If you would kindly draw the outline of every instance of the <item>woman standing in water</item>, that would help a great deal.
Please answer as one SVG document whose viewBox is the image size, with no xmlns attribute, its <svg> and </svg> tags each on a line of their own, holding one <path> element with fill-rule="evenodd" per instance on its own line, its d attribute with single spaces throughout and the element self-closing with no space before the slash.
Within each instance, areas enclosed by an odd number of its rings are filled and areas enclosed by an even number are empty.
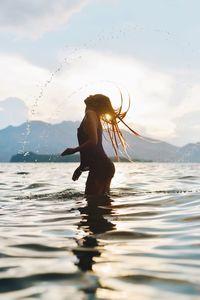
<svg viewBox="0 0 200 300">
<path fill-rule="evenodd" d="M 124 140 L 121 132 L 118 126 L 117 118 L 125 124 L 122 120 L 126 113 L 121 113 L 122 105 L 118 110 L 114 110 L 109 98 L 101 94 L 88 96 L 84 101 L 86 105 L 85 115 L 78 130 L 78 138 L 79 146 L 75 148 L 68 148 L 60 155 L 69 155 L 80 151 L 80 166 L 75 171 L 72 177 L 74 181 L 78 179 L 83 171 L 89 171 L 88 177 L 86 182 L 85 195 L 100 195 L 109 193 L 111 181 L 115 172 L 115 168 L 113 162 L 108 157 L 104 151 L 102 144 L 102 123 L 106 127 L 113 147 L 117 156 L 118 141 L 124 147 Z"/>
</svg>

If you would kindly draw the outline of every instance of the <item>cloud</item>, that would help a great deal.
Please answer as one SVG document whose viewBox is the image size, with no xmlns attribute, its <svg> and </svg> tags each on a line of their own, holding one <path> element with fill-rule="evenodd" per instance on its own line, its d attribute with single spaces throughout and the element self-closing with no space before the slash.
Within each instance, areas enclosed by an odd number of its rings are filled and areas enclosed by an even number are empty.
<svg viewBox="0 0 200 300">
<path fill-rule="evenodd" d="M 67 57 L 68 63 L 66 66 L 55 79 L 54 85 L 50 86 L 47 92 L 48 99 L 53 96 L 56 101 L 56 109 L 53 110 L 53 102 L 51 103 L 52 119 L 79 119 L 83 116 L 84 108 L 83 100 L 88 94 L 103 93 L 110 97 L 115 107 L 119 106 L 120 100 L 119 92 L 115 85 L 117 85 L 122 89 L 125 99 L 128 99 L 127 90 L 128 90 L 132 100 L 132 104 L 127 117 L 127 121 L 137 127 L 145 128 L 142 133 L 153 138 L 161 139 L 179 144 L 183 144 L 189 141 L 198 141 L 199 136 L 197 128 L 191 128 L 190 134 L 185 135 L 183 132 L 177 131 L 178 119 L 182 117 L 189 111 L 192 116 L 199 104 L 199 93 L 200 85 L 193 83 L 189 86 L 185 85 L 184 90 L 182 87 L 183 75 L 179 74 L 178 78 L 175 73 L 165 72 L 148 65 L 129 56 L 118 55 L 111 53 L 103 53 L 92 50 L 81 50 L 71 59 Z M 40 112 L 45 111 L 44 107 Z M 45 101 L 41 104 L 45 106 Z"/>
<path fill-rule="evenodd" d="M 185 92 L 185 96 L 182 100 L 178 107 L 178 110 L 177 117 L 181 117 L 190 114 L 191 112 L 195 112 L 194 113 L 198 110 L 200 103 L 200 97 L 199 99 L 200 91 L 200 84 L 194 82 L 192 85 L 187 88 Z"/>
<path fill-rule="evenodd" d="M 49 72 L 45 69 L 34 65 L 27 61 L 23 57 L 16 55 L 11 55 L 3 53 L 0 53 L 0 70 L 1 68 L 0 77 L 1 86 L 0 89 L 0 99 L 4 99 L 13 96 L 24 100 L 28 105 L 33 101 L 32 99 L 38 90 L 38 85 L 42 82 L 49 76 Z"/>
<path fill-rule="evenodd" d="M 1 85 L 0 94 L 0 98 L 4 99 L 12 95 L 24 100 L 29 109 L 29 115 L 30 119 L 39 119 L 44 121 L 56 123 L 65 120 L 79 120 L 83 117 L 84 111 L 84 104 L 83 100 L 90 94 L 101 93 L 108 95 L 112 100 L 114 107 L 118 107 L 120 103 L 120 97 L 117 85 L 121 88 L 125 101 L 124 110 L 127 104 L 128 95 L 127 90 L 129 91 L 132 101 L 131 106 L 126 119 L 136 129 L 142 129 L 141 133 L 153 138 L 156 138 L 177 144 L 182 144 L 192 141 L 198 141 L 200 130 L 196 124 L 191 125 L 189 131 L 180 130 L 180 122 L 184 121 L 184 128 L 186 128 L 195 112 L 199 106 L 199 96 L 200 86 L 196 83 L 185 87 L 184 91 L 180 91 L 182 78 L 180 73 L 178 77 L 147 65 L 129 56 L 118 55 L 111 53 L 103 53 L 92 50 L 83 50 L 83 49 L 70 56 L 70 53 L 62 53 L 62 61 L 65 61 L 61 69 L 52 76 L 49 71 L 43 68 L 34 66 L 29 62 L 25 61 L 22 57 L 0 54 L 0 64 L 2 72 L 0 74 Z M 188 118 L 183 117 L 188 113 Z M 49 79 L 49 83 L 45 85 Z"/>
<path fill-rule="evenodd" d="M 17 98 L 8 98 L 0 102 L 0 129 L 4 128 L 10 125 L 16 126 L 21 124 L 27 120 L 28 116 L 28 108 L 22 100 Z"/>
<path fill-rule="evenodd" d="M 165 73 L 151 68 L 129 56 L 114 55 L 113 53 L 102 53 L 91 50 L 83 50 L 77 53 L 77 58 L 59 75 L 61 80 L 65 78 L 65 86 L 66 90 L 61 93 L 66 96 L 65 101 L 60 100 L 57 108 L 62 107 L 59 115 L 68 115 L 68 111 L 66 101 L 72 106 L 77 105 L 83 109 L 83 100 L 88 94 L 103 93 L 109 96 L 112 100 L 115 107 L 119 106 L 120 102 L 120 98 L 119 91 L 116 87 L 117 84 L 122 90 L 127 103 L 128 95 L 126 90 L 129 90 L 132 101 L 132 105 L 127 118 L 128 121 L 140 124 L 146 127 L 146 134 L 153 136 L 165 138 L 171 135 L 174 129 L 174 125 L 170 118 L 170 114 L 166 117 L 166 112 L 170 110 L 169 103 L 173 93 L 175 78 Z M 68 97 L 71 94 L 67 90 L 77 91 L 72 96 Z M 76 110 L 76 115 L 80 117 L 78 106 Z M 79 91 L 77 87 L 81 87 Z M 53 90 L 49 93 L 53 94 Z M 64 106 L 67 108 L 63 110 Z"/>
<path fill-rule="evenodd" d="M 199 107 L 195 109 L 197 110 L 187 112 L 182 116 L 177 118 L 176 121 L 175 135 L 171 138 L 171 142 L 174 143 L 184 145 L 188 140 L 191 144 L 192 143 L 200 142 L 200 126 L 199 122 L 200 118 L 200 111 Z M 187 137 L 187 141 L 186 141 L 185 137 Z"/>
<path fill-rule="evenodd" d="M 32 1 L 22 0 L 1 0 L 0 7 L 0 31 L 6 31 L 11 32 L 15 34 L 20 37 L 36 38 L 40 36 L 46 32 L 54 31 L 63 26 L 69 19 L 72 15 L 79 12 L 90 0 L 61 0 L 57 1 L 53 0 L 36 0 Z"/>
</svg>

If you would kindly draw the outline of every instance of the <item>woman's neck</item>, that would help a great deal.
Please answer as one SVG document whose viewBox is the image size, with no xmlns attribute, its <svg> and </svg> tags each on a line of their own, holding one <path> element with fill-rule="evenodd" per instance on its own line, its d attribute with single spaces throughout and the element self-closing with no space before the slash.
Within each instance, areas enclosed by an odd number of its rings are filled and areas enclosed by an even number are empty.
<svg viewBox="0 0 200 300">
<path fill-rule="evenodd" d="M 93 107 L 89 107 L 87 106 L 85 110 L 85 112 L 89 111 L 90 110 L 94 111 L 99 118 L 100 116 L 100 115 Z"/>
</svg>

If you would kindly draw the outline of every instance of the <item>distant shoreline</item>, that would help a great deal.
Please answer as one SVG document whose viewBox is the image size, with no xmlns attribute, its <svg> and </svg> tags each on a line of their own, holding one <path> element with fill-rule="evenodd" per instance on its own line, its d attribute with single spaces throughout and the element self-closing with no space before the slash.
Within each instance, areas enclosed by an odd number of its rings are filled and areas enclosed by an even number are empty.
<svg viewBox="0 0 200 300">
<path fill-rule="evenodd" d="M 27 153 L 17 154 L 12 156 L 9 162 L 12 163 L 58 163 L 76 162 L 80 162 L 80 156 L 76 154 L 68 156 L 60 156 L 60 154 L 37 154 L 33 152 L 25 152 Z M 131 162 L 128 158 L 120 157 L 119 160 L 119 162 Z M 150 161 L 140 160 L 135 159 L 132 161 L 137 162 L 152 162 L 154 161 Z M 115 162 L 118 162 L 115 157 L 110 157 L 111 160 Z"/>
</svg>

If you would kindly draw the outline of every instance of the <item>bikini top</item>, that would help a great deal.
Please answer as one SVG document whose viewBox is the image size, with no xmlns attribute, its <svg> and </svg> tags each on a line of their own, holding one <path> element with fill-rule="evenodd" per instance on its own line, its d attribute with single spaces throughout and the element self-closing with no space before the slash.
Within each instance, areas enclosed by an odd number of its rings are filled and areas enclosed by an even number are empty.
<svg viewBox="0 0 200 300">
<path fill-rule="evenodd" d="M 102 127 L 100 121 L 100 119 L 97 130 L 98 141 L 97 144 L 85 150 L 80 151 L 81 170 L 84 171 L 89 170 L 91 166 L 96 162 L 94 161 L 105 159 L 103 158 L 107 158 L 107 156 L 103 148 L 102 141 Z M 83 120 L 80 125 L 80 126 L 77 130 L 77 134 L 79 145 L 83 144 L 84 143 L 88 140 L 88 136 L 85 132 L 84 127 L 84 118 Z"/>
</svg>

